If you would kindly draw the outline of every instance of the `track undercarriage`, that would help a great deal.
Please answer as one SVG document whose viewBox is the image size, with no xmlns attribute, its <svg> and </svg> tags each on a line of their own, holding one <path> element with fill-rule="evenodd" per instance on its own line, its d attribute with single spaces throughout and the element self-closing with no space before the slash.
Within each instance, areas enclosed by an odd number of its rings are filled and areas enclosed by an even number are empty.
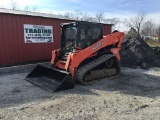
<svg viewBox="0 0 160 120">
<path fill-rule="evenodd" d="M 75 78 L 74 78 L 77 83 L 84 85 L 90 84 L 96 81 L 96 80 L 112 76 L 118 75 L 120 72 L 120 68 L 118 60 L 113 56 L 115 55 L 110 54 L 107 54 L 103 55 L 99 57 L 91 62 L 87 64 L 82 66 L 79 68 L 78 69 L 75 75 Z"/>
</svg>

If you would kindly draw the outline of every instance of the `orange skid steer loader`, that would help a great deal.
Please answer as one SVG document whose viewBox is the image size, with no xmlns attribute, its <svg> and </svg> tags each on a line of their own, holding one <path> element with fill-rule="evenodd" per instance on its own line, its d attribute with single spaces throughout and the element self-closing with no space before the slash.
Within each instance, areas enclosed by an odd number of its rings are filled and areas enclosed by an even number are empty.
<svg viewBox="0 0 160 120">
<path fill-rule="evenodd" d="M 32 70 L 26 77 L 25 79 L 30 82 L 42 88 L 47 91 L 51 92 L 55 92 L 63 90 L 72 89 L 75 82 L 84 85 L 90 84 L 95 81 L 99 79 L 117 75 L 120 73 L 120 67 L 119 63 L 120 57 L 119 51 L 121 50 L 121 45 L 124 38 L 124 33 L 116 31 L 106 36 L 103 36 L 103 25 L 99 23 L 83 22 L 73 22 L 69 23 L 65 23 L 61 24 L 62 31 L 61 34 L 61 45 L 60 49 L 52 51 L 52 55 L 51 64 L 53 66 L 49 68 L 39 65 Z"/>
</svg>

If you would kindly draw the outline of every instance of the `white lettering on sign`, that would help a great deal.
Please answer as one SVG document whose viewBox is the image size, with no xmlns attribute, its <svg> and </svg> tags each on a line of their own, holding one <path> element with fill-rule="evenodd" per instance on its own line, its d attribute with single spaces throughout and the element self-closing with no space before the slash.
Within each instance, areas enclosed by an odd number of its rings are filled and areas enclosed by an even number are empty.
<svg viewBox="0 0 160 120">
<path fill-rule="evenodd" d="M 54 27 L 50 26 L 36 25 L 24 24 L 24 39 L 25 43 L 44 43 L 53 42 L 53 28 Z"/>
<path fill-rule="evenodd" d="M 101 42 L 99 43 L 92 48 L 94 50 L 95 50 L 104 44 L 104 42 Z"/>
</svg>

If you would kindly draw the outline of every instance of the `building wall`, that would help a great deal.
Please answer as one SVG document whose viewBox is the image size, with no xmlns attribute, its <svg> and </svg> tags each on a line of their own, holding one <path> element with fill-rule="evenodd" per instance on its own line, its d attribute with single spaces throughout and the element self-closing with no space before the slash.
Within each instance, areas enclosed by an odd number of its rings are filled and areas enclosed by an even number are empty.
<svg viewBox="0 0 160 120">
<path fill-rule="evenodd" d="M 53 19 L 54 18 L 37 17 L 33 16 L 19 15 L 12 14 L 0 13 L 0 65 L 8 65 L 20 63 L 33 61 L 40 60 L 51 59 L 51 51 L 55 49 L 58 49 L 60 45 L 59 37 L 60 35 L 60 23 L 69 22 L 71 22 L 69 20 Z M 24 32 L 23 25 L 25 24 L 44 25 L 54 26 L 53 27 L 53 34 L 54 42 L 52 43 L 24 43 Z M 104 31 L 105 35 L 111 33 L 111 26 L 109 25 L 104 25 Z"/>
<path fill-rule="evenodd" d="M 112 26 L 110 25 L 105 24 L 104 26 L 103 33 L 105 35 L 106 35 L 110 34 L 112 30 Z"/>
</svg>

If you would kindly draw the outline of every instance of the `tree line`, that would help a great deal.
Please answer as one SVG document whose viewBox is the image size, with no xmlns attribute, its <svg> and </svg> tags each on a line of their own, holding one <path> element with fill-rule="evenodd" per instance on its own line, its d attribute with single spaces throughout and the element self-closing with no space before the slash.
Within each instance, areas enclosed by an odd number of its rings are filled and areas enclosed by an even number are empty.
<svg viewBox="0 0 160 120">
<path fill-rule="evenodd" d="M 119 24 L 123 24 L 123 26 L 125 26 L 129 28 L 129 30 L 126 34 L 126 37 L 136 37 L 149 36 L 153 36 L 158 37 L 159 43 L 160 41 L 160 25 L 156 25 L 153 21 L 154 20 L 147 20 L 147 13 L 144 11 L 140 11 L 135 15 L 131 17 L 129 17 L 123 20 L 119 20 L 121 19 L 117 17 L 111 18 L 106 18 L 104 13 L 102 12 L 96 13 L 95 16 L 91 15 L 85 11 L 76 10 L 74 11 L 69 12 L 65 12 L 62 14 L 58 14 L 61 16 L 66 18 L 67 19 L 71 19 L 81 21 L 85 21 L 101 23 L 109 24 L 113 24 L 112 30 L 115 30 L 116 28 Z M 19 10 L 18 3 L 13 0 L 11 0 L 9 4 L 10 8 L 11 9 L 15 10 Z M 32 7 L 26 6 L 23 10 L 27 11 L 38 12 L 37 8 L 36 6 Z"/>
<path fill-rule="evenodd" d="M 92 16 L 88 13 L 84 11 L 76 10 L 71 12 L 66 12 L 62 14 L 59 14 L 59 16 L 62 16 L 66 18 L 67 19 L 72 19 L 80 21 L 80 20 L 83 21 L 96 22 L 100 23 L 113 24 L 115 25 L 119 23 L 120 21 L 120 19 L 116 17 L 109 19 L 105 18 L 104 12 L 103 14 L 102 12 L 96 13 L 96 15 L 94 17 Z M 27 6 L 24 6 L 26 7 L 20 9 L 19 5 L 17 4 L 19 3 L 14 0 L 10 0 L 9 5 L 9 9 L 16 10 L 22 10 L 34 12 L 38 12 L 38 10 L 36 6 L 31 7 Z M 50 11 L 49 14 L 52 14 L 52 11 Z M 0 7 L 3 8 L 5 7 Z"/>
<path fill-rule="evenodd" d="M 146 37 L 144 36 L 148 37 L 146 36 L 150 37 L 154 37 L 158 38 L 159 43 L 160 41 L 160 24 L 158 25 L 154 23 L 152 19 L 149 19 L 148 21 L 147 17 L 147 13 L 143 11 L 138 12 L 135 16 L 130 17 L 129 19 L 125 19 L 124 21 L 124 25 L 125 25 L 131 29 L 129 30 L 127 35 L 131 37 Z"/>
</svg>

